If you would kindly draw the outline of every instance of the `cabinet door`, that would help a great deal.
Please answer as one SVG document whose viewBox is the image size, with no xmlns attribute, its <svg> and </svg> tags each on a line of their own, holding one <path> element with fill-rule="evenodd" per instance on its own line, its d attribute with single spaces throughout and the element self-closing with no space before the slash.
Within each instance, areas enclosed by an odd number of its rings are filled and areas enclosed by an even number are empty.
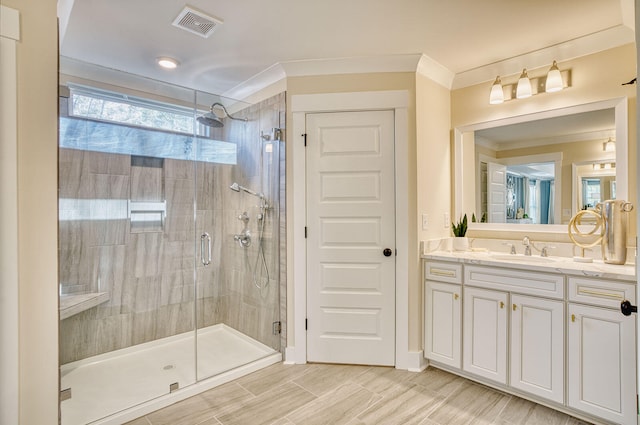
<svg viewBox="0 0 640 425">
<path fill-rule="evenodd" d="M 457 368 L 461 367 L 461 285 L 427 281 L 425 291 L 425 358 Z"/>
<path fill-rule="evenodd" d="M 507 310 L 508 293 L 469 287 L 464 287 L 464 297 L 463 342 L 464 346 L 463 361 L 463 369 L 476 375 L 487 378 L 500 383 L 506 384 L 507 366 Z"/>
<path fill-rule="evenodd" d="M 573 304 L 569 304 L 568 343 L 568 405 L 580 410 L 619 424 L 637 424 L 636 407 L 635 321 L 635 316 L 624 317 L 619 311 Z"/>
<path fill-rule="evenodd" d="M 564 302 L 544 299 L 535 297 L 511 294 L 510 385 L 515 388 L 559 403 L 564 403 Z"/>
</svg>

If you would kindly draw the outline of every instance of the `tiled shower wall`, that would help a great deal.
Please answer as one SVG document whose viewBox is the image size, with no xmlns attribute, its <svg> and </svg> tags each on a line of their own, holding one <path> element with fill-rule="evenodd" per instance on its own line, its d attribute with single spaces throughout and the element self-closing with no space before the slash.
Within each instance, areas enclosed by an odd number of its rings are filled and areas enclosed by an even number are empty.
<svg viewBox="0 0 640 425">
<path fill-rule="evenodd" d="M 249 122 L 229 121 L 213 137 L 238 143 L 237 165 L 231 165 L 166 159 L 149 161 L 133 156 L 61 148 L 59 153 L 60 243 L 60 294 L 107 292 L 110 301 L 60 321 L 60 364 L 173 335 L 216 324 L 223 323 L 278 350 L 285 335 L 272 334 L 273 322 L 285 319 L 285 250 L 284 142 L 276 141 L 269 153 L 261 133 L 269 134 L 272 128 L 285 128 L 285 97 L 283 93 L 233 115 L 248 118 Z M 166 200 L 166 219 L 162 230 L 137 231 L 129 224 L 127 202 L 133 198 L 140 200 L 162 197 Z M 231 191 L 229 187 L 234 181 L 268 196 L 270 207 L 265 213 L 264 247 L 270 283 L 265 283 L 265 271 L 261 268 L 259 289 L 254 283 L 253 270 L 258 252 L 258 199 L 248 194 Z M 241 248 L 232 238 L 244 225 L 237 217 L 247 211 L 253 243 L 249 248 Z M 205 267 L 200 261 L 200 235 L 206 231 L 212 238 L 212 263 Z"/>
</svg>

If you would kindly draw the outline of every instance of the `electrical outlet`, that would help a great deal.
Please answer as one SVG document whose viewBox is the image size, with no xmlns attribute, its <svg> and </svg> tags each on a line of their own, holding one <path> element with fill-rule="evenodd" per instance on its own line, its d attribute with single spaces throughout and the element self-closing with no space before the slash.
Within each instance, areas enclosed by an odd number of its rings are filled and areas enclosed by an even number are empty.
<svg viewBox="0 0 640 425">
<path fill-rule="evenodd" d="M 428 230 L 428 214 L 424 213 L 426 214 L 422 214 L 422 230 L 424 231 Z"/>
<path fill-rule="evenodd" d="M 449 214 L 450 213 L 446 212 L 444 214 L 444 228 L 449 228 L 450 226 L 450 219 Z"/>
</svg>

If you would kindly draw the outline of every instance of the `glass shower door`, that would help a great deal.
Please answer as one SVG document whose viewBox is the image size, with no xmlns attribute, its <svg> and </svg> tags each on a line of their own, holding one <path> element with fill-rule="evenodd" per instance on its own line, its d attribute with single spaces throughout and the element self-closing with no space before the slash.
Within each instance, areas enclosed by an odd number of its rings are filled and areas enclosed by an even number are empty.
<svg viewBox="0 0 640 425">
<path fill-rule="evenodd" d="M 219 122 L 217 127 L 209 127 L 209 139 L 198 139 L 196 170 L 196 214 L 197 238 L 211 238 L 212 264 L 198 264 L 196 281 L 197 355 L 197 376 L 199 380 L 245 365 L 275 354 L 280 350 L 279 231 L 279 143 L 261 136 L 259 126 L 269 124 L 269 120 L 261 119 L 262 104 L 251 105 L 198 92 L 196 96 L 198 107 L 212 110 Z M 214 161 L 208 161 L 210 146 L 214 141 L 228 145 L 230 156 Z"/>
<path fill-rule="evenodd" d="M 155 101 L 115 93 L 72 87 L 70 97 L 61 99 L 59 170 L 60 330 L 61 409 L 63 425 L 84 424 L 108 416 L 164 395 L 195 382 L 195 300 L 194 267 L 197 253 L 194 241 L 195 165 L 193 158 L 193 135 L 180 128 L 165 128 L 166 119 L 154 119 L 156 113 L 168 111 L 193 123 L 193 107 L 180 107 L 175 105 L 193 104 L 193 92 L 156 84 Z M 125 117 L 144 116 L 131 106 L 145 109 L 146 123 L 117 122 Z M 168 94 L 164 103 L 157 102 L 165 89 Z"/>
</svg>

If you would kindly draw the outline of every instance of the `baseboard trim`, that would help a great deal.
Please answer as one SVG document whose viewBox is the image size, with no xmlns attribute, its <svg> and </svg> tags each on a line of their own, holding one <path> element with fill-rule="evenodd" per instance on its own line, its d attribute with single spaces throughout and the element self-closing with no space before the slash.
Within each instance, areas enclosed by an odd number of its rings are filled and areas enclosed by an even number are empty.
<svg viewBox="0 0 640 425">
<path fill-rule="evenodd" d="M 297 364 L 296 363 L 296 356 L 295 347 L 285 347 L 284 358 L 284 359 L 283 363 L 289 365 Z"/>
<path fill-rule="evenodd" d="M 407 354 L 408 366 L 407 370 L 411 372 L 421 372 L 425 370 L 428 365 L 427 361 L 424 357 L 423 349 L 419 351 L 409 351 Z"/>
</svg>

